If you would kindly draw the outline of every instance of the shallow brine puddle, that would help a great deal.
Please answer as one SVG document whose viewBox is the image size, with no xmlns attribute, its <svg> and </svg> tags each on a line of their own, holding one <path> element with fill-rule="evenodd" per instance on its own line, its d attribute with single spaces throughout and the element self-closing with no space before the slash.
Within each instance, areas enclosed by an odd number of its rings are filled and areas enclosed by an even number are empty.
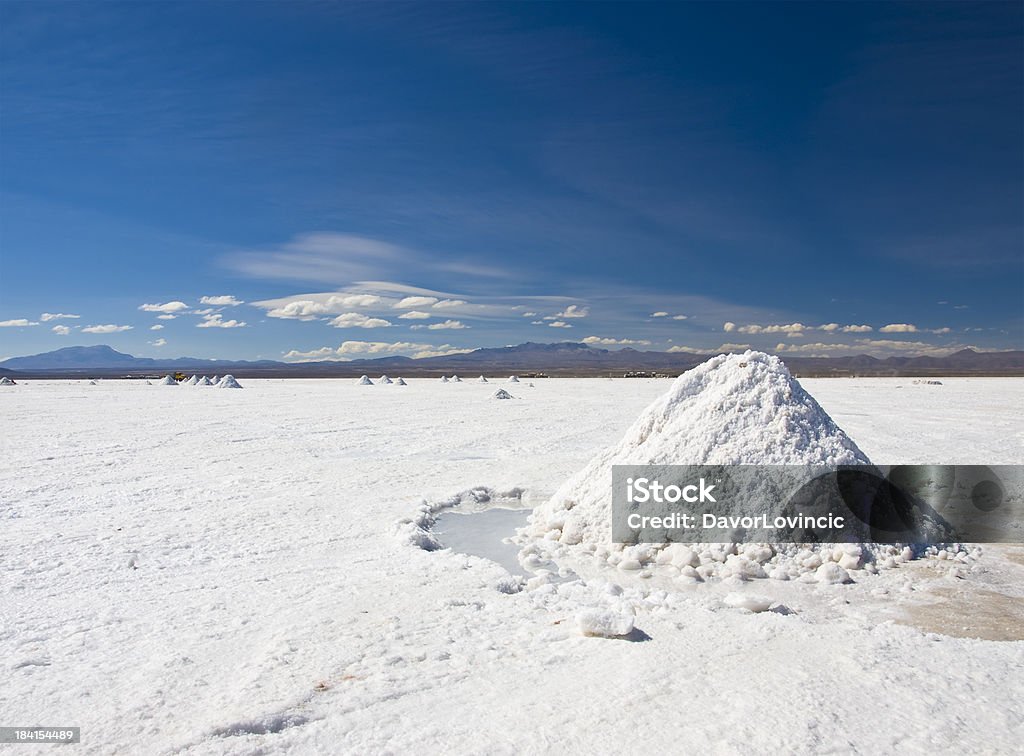
<svg viewBox="0 0 1024 756">
<path fill-rule="evenodd" d="M 514 535 L 517 529 L 526 525 L 531 509 L 510 509 L 497 507 L 476 512 L 445 512 L 437 517 L 431 530 L 442 546 L 457 552 L 488 559 L 498 564 L 513 574 L 522 574 L 526 572 L 518 560 L 519 547 L 505 540 Z"/>
</svg>

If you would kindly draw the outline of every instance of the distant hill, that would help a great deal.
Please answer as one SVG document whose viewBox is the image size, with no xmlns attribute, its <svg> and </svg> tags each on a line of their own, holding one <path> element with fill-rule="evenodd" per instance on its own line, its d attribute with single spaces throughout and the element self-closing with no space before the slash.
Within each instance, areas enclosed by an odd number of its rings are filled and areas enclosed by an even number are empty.
<svg viewBox="0 0 1024 756">
<path fill-rule="evenodd" d="M 707 360 L 712 354 L 673 353 L 630 349 L 610 350 L 573 342 L 549 343 L 529 342 L 514 346 L 482 348 L 462 354 L 416 359 L 400 356 L 342 362 L 330 361 L 287 363 L 276 361 L 228 361 L 186 357 L 174 358 L 142 358 L 119 352 L 108 346 L 69 347 L 45 353 L 0 361 L 0 372 L 47 375 L 141 375 L 176 370 L 205 373 L 229 371 L 237 375 L 294 377 L 301 376 L 342 377 L 384 372 L 400 372 L 405 375 L 544 373 L 550 375 L 620 375 L 631 370 L 676 374 Z M 793 373 L 804 376 L 861 375 L 1024 375 L 1024 351 L 982 352 L 966 349 L 944 357 L 891 357 L 880 359 L 866 355 L 820 358 L 783 356 Z"/>
</svg>

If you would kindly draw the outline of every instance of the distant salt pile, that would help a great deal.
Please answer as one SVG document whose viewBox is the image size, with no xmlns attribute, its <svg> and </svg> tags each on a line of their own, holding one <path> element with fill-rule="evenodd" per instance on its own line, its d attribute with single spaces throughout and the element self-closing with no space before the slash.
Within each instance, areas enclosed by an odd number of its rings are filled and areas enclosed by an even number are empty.
<svg viewBox="0 0 1024 756">
<path fill-rule="evenodd" d="M 481 375 L 476 382 L 481 383 L 487 383 L 489 382 L 487 378 L 485 376 Z"/>
<path fill-rule="evenodd" d="M 217 384 L 218 384 L 220 379 L 219 376 L 215 375 L 211 380 L 212 384 L 216 385 Z"/>
<path fill-rule="evenodd" d="M 380 377 L 378 382 L 382 384 L 391 384 L 393 383 L 392 379 L 391 379 L 385 374 Z"/>
<path fill-rule="evenodd" d="M 515 375 L 510 375 L 507 382 L 512 383 L 517 383 L 519 382 L 519 378 Z"/>
<path fill-rule="evenodd" d="M 212 381 L 207 377 L 203 376 L 197 383 L 196 385 L 207 386 L 214 385 Z"/>
<path fill-rule="evenodd" d="M 3 376 L 0 380 L 0 385 L 8 386 L 13 385 L 17 385 L 14 380 L 7 376 Z"/>
<path fill-rule="evenodd" d="M 395 381 L 395 385 L 402 386 L 406 386 L 407 384 L 404 380 L 404 379 L 400 377 Z"/>
<path fill-rule="evenodd" d="M 492 398 L 497 399 L 510 399 L 515 398 L 504 389 L 498 389 L 492 396 Z"/>
<path fill-rule="evenodd" d="M 145 383 L 147 385 L 152 385 L 152 382 L 150 380 L 146 380 Z"/>
<path fill-rule="evenodd" d="M 185 381 L 185 385 L 189 385 L 193 386 L 198 384 L 199 380 L 198 376 L 194 375 L 189 378 L 189 379 Z"/>
<path fill-rule="evenodd" d="M 655 564 L 672 564 L 685 577 L 766 577 L 766 568 L 772 570 L 771 577 L 785 579 L 816 571 L 824 562 L 846 560 L 839 569 L 853 569 L 869 556 L 859 544 L 828 545 L 818 550 L 793 546 L 783 554 L 769 544 L 689 544 L 624 546 L 610 543 L 612 465 L 621 464 L 760 464 L 837 465 L 871 464 L 866 456 L 791 375 L 779 358 L 750 350 L 743 354 L 719 355 L 678 377 L 668 392 L 644 410 L 619 443 L 601 453 L 532 513 L 529 524 L 519 534 L 527 543 L 520 556 L 525 559 L 573 555 L 595 556 L 628 571 Z M 831 572 L 821 579 L 840 583 L 842 576 Z"/>
<path fill-rule="evenodd" d="M 452 375 L 451 382 L 462 382 L 460 378 L 456 375 Z"/>
<path fill-rule="evenodd" d="M 216 384 L 218 388 L 232 388 L 238 389 L 243 388 L 231 374 L 225 376 Z"/>
<path fill-rule="evenodd" d="M 98 385 L 96 380 L 90 380 L 88 384 L 93 386 Z"/>
<path fill-rule="evenodd" d="M 362 375 L 355 385 L 367 386 L 365 385 L 374 385 L 372 380 L 366 375 Z"/>
<path fill-rule="evenodd" d="M 170 386 L 174 386 L 178 385 L 174 378 L 170 375 L 166 375 L 165 377 L 158 382 L 158 385 Z"/>
<path fill-rule="evenodd" d="M 445 376 L 441 376 L 440 381 L 442 383 L 448 383 L 449 381 L 449 379 Z"/>
</svg>

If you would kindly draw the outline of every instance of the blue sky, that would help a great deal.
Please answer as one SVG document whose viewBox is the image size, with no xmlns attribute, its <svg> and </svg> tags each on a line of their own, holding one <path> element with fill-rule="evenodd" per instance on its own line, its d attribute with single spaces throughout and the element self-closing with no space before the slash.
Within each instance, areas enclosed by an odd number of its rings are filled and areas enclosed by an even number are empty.
<svg viewBox="0 0 1024 756">
<path fill-rule="evenodd" d="M 1020 3 L 582 4 L 79 3 L 9 2 L 0 5 L 0 357 L 101 342 L 138 355 L 292 359 L 424 354 L 534 340 L 701 351 L 749 345 L 786 354 L 937 354 L 968 345 L 983 349 L 1024 348 L 1024 22 Z"/>
</svg>

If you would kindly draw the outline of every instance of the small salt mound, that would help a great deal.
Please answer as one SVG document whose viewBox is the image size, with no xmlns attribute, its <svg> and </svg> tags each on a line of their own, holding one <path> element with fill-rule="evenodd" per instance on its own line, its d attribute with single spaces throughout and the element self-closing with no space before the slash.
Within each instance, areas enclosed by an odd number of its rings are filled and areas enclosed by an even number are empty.
<svg viewBox="0 0 1024 756">
<path fill-rule="evenodd" d="M 214 384 L 208 377 L 204 376 L 195 385 L 210 386 Z"/>
<path fill-rule="evenodd" d="M 211 379 L 211 382 L 215 385 L 219 382 L 220 378 L 216 375 Z"/>
<path fill-rule="evenodd" d="M 178 384 L 171 375 L 167 375 L 157 383 L 158 385 L 171 386 L 175 386 Z"/>
<path fill-rule="evenodd" d="M 200 382 L 198 376 L 194 375 L 189 378 L 189 379 L 185 381 L 185 385 L 196 385 Z"/>
<path fill-rule="evenodd" d="M 451 379 L 451 382 L 462 382 L 460 378 L 456 375 L 453 375 Z"/>
<path fill-rule="evenodd" d="M 449 380 L 446 376 L 442 376 L 440 379 L 440 382 L 443 383 L 447 383 L 450 381 Z"/>
<path fill-rule="evenodd" d="M 231 374 L 224 376 L 217 385 L 218 388 L 243 388 Z"/>
<path fill-rule="evenodd" d="M 744 592 L 734 592 L 727 595 L 723 598 L 723 603 L 727 606 L 747 611 L 753 613 L 760 613 L 768 610 L 774 601 L 770 598 L 756 595 Z"/>
<path fill-rule="evenodd" d="M 7 376 L 3 376 L 0 380 L 0 385 L 17 385 L 14 380 Z"/>
<path fill-rule="evenodd" d="M 612 466 L 621 464 L 708 465 L 753 464 L 828 465 L 870 464 L 868 458 L 800 385 L 777 357 L 747 350 L 744 354 L 719 355 L 680 376 L 666 393 L 644 410 L 619 443 L 597 455 L 586 467 L 568 480 L 548 501 L 535 509 L 523 534 L 543 542 L 573 546 L 579 544 L 606 545 L 610 543 Z M 650 562 L 658 550 L 647 547 L 628 557 Z M 610 563 L 617 563 L 622 557 L 621 552 L 610 554 Z M 773 553 L 769 546 L 764 551 L 766 559 Z M 695 544 L 691 547 L 699 552 L 705 545 Z"/>
<path fill-rule="evenodd" d="M 577 627 L 583 635 L 593 637 L 601 637 L 616 638 L 630 635 L 634 628 L 634 618 L 630 615 L 618 612 L 595 609 L 589 609 L 581 612 L 576 616 Z"/>
<path fill-rule="evenodd" d="M 392 384 L 393 382 L 386 374 L 382 375 L 379 379 L 379 383 L 384 384 Z"/>
<path fill-rule="evenodd" d="M 482 375 L 478 378 L 477 382 L 480 383 L 489 383 L 488 379 Z"/>
<path fill-rule="evenodd" d="M 406 386 L 407 384 L 404 380 L 404 379 L 400 377 L 395 381 L 395 385 L 402 386 Z"/>
<path fill-rule="evenodd" d="M 98 385 L 96 380 L 90 380 L 88 385 L 94 385 L 92 386 Z"/>
<path fill-rule="evenodd" d="M 503 389 L 500 389 L 492 395 L 492 398 L 497 399 L 510 399 L 514 398 L 513 396 Z"/>
<path fill-rule="evenodd" d="M 366 375 L 362 375 L 358 380 L 356 385 L 374 385 L 371 379 Z"/>
<path fill-rule="evenodd" d="M 510 375 L 507 382 L 512 383 L 517 383 L 519 382 L 519 378 L 515 375 Z"/>
<path fill-rule="evenodd" d="M 152 384 L 150 380 L 146 380 L 145 383 L 147 385 L 152 385 Z"/>
</svg>

